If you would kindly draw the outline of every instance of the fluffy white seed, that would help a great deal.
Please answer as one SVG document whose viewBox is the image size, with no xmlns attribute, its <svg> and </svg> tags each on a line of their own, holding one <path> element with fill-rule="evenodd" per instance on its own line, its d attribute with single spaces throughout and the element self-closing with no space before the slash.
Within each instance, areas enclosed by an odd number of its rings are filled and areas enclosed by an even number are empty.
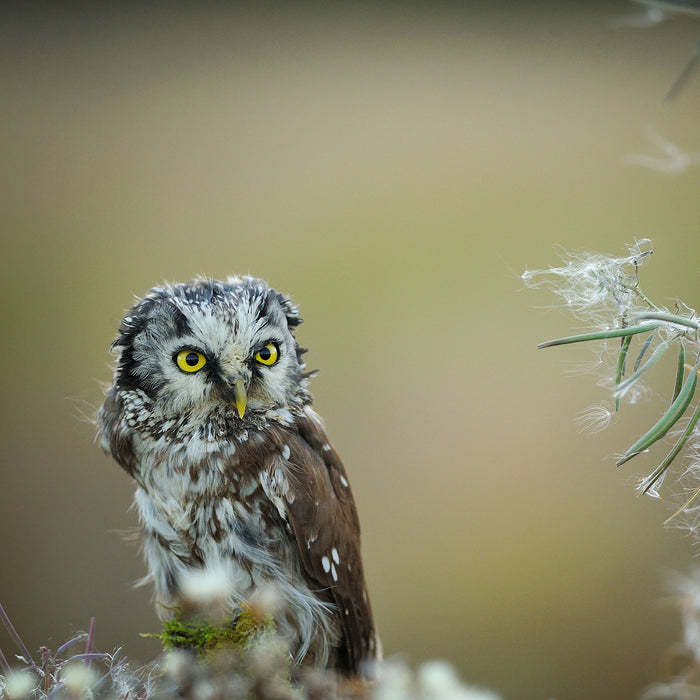
<svg viewBox="0 0 700 700">
<path fill-rule="evenodd" d="M 194 608 L 203 611 L 208 615 L 214 618 L 224 616 L 232 593 L 232 578 L 229 570 L 224 565 L 213 565 L 202 569 L 192 569 L 184 571 L 181 577 L 180 584 L 182 596 L 186 604 L 190 605 Z"/>
<path fill-rule="evenodd" d="M 74 662 L 66 666 L 62 671 L 61 678 L 67 691 L 71 696 L 78 697 L 87 697 L 90 690 L 99 678 L 97 673 L 92 668 L 81 662 Z"/>
<path fill-rule="evenodd" d="M 4 693 L 6 697 L 12 700 L 16 700 L 27 697 L 31 691 L 36 687 L 36 680 L 35 675 L 27 671 L 16 671 L 7 675 L 5 679 L 5 686 Z"/>
<path fill-rule="evenodd" d="M 500 700 L 500 696 L 489 690 L 463 685 L 456 671 L 448 662 L 441 660 L 433 660 L 424 663 L 419 667 L 416 673 L 418 683 L 422 697 L 446 700 Z"/>
</svg>

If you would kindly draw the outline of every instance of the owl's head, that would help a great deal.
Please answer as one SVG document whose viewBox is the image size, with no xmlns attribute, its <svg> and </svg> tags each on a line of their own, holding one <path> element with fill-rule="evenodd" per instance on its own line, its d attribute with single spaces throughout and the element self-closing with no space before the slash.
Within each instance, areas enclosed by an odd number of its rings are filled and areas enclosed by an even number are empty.
<svg viewBox="0 0 700 700">
<path fill-rule="evenodd" d="M 205 279 L 197 279 L 187 283 L 157 287 L 133 305 L 124 319 L 112 347 L 117 355 L 117 367 L 114 385 L 116 391 L 141 389 L 164 416 L 176 416 L 186 411 L 208 413 L 213 409 L 229 411 L 240 420 L 247 421 L 272 409 L 299 408 L 310 401 L 301 350 L 294 336 L 294 330 L 301 322 L 297 308 L 288 297 L 270 288 L 261 280 L 249 277 L 233 277 L 223 282 Z"/>
</svg>

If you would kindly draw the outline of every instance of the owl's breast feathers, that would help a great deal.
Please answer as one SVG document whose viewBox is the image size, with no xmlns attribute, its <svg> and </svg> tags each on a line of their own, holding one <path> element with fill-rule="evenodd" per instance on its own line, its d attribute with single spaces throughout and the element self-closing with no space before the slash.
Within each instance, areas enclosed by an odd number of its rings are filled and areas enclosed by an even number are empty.
<svg viewBox="0 0 700 700">
<path fill-rule="evenodd" d="M 178 425 L 167 428 L 141 425 L 143 441 L 134 444 L 131 439 L 140 432 L 121 430 L 119 424 L 103 424 L 103 445 L 135 479 L 149 498 L 148 509 L 159 502 L 164 506 L 157 510 L 171 520 L 160 529 L 148 527 L 142 503 L 138 503 L 147 534 L 146 552 L 158 591 L 158 573 L 153 571 L 160 566 L 164 582 L 159 588 L 177 586 L 173 571 L 183 564 L 187 567 L 206 565 L 210 552 L 220 552 L 224 543 L 230 543 L 230 557 L 251 574 L 252 588 L 257 584 L 254 573 L 271 557 L 283 557 L 275 563 L 277 575 L 287 576 L 285 558 L 293 558 L 289 582 L 301 575 L 303 588 L 318 600 L 323 615 L 330 616 L 327 633 L 315 622 L 313 633 L 327 636 L 326 645 L 334 644 L 334 666 L 350 675 L 360 672 L 362 662 L 382 656 L 365 583 L 360 550 L 360 528 L 353 496 L 342 461 L 328 440 L 319 418 L 309 407 L 294 413 L 292 421 L 272 422 L 230 442 L 230 449 L 223 447 L 219 435 L 193 435 L 189 441 L 177 438 Z M 171 521 L 175 517 L 164 504 L 179 501 L 182 505 L 179 525 Z M 259 520 L 247 520 L 251 511 L 259 511 Z M 167 541 L 170 528 L 178 531 L 172 541 Z M 123 416 L 126 412 L 108 410 L 106 414 Z M 207 452 L 206 444 L 217 444 L 215 451 Z M 173 553 L 181 560 L 174 565 L 170 559 Z M 186 556 L 178 553 L 187 542 Z M 149 554 L 149 545 L 157 554 Z"/>
</svg>

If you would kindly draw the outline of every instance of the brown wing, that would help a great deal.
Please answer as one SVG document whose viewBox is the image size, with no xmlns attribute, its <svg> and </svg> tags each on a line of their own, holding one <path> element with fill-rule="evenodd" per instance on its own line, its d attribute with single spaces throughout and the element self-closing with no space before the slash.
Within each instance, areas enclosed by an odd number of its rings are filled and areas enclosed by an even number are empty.
<svg viewBox="0 0 700 700">
<path fill-rule="evenodd" d="M 354 500 L 344 467 L 336 451 L 329 443 L 322 426 L 313 413 L 297 419 L 298 438 L 287 441 L 290 451 L 289 461 L 292 467 L 288 476 L 294 497 L 287 507 L 288 520 L 297 541 L 306 576 L 320 589 L 325 589 L 341 620 L 342 637 L 338 650 L 338 669 L 351 674 L 359 673 L 362 661 L 377 658 L 380 652 L 364 576 L 360 547 L 360 527 Z"/>
</svg>

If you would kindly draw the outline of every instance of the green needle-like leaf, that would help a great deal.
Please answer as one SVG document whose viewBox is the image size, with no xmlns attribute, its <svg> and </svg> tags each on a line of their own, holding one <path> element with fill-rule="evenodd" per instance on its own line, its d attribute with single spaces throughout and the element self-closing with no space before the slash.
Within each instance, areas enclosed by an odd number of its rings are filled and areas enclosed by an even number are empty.
<svg viewBox="0 0 700 700">
<path fill-rule="evenodd" d="M 685 412 L 693 397 L 697 386 L 698 378 L 697 374 L 698 364 L 696 364 L 684 383 L 681 390 L 676 398 L 656 424 L 627 450 L 621 459 L 616 464 L 620 466 L 633 457 L 647 449 L 655 442 L 663 437 L 668 431 L 681 417 Z"/>
<path fill-rule="evenodd" d="M 660 327 L 662 323 L 651 323 L 638 326 L 631 326 L 623 328 L 604 331 L 594 332 L 571 336 L 561 338 L 543 342 L 538 345 L 539 349 L 560 345 L 597 340 L 629 336 L 654 330 Z"/>
<path fill-rule="evenodd" d="M 666 312 L 646 311 L 635 313 L 630 315 L 629 320 L 632 323 L 639 321 L 653 320 L 682 326 L 696 330 L 700 330 L 700 323 L 693 319 L 683 316 Z"/>
<path fill-rule="evenodd" d="M 669 347 L 668 341 L 661 341 L 649 359 L 630 376 L 618 384 L 614 391 L 614 397 L 619 399 L 628 391 L 639 378 L 656 364 Z"/>
<path fill-rule="evenodd" d="M 642 360 L 652 342 L 654 335 L 649 335 L 643 344 L 641 349 L 634 363 L 633 367 L 633 371 L 637 371 Z"/>
<path fill-rule="evenodd" d="M 674 81 L 665 98 L 665 102 L 671 102 L 678 96 L 685 87 L 696 68 L 700 60 L 700 41 L 694 48 L 690 58 Z M 698 8 L 694 9 L 697 13 Z"/>
<path fill-rule="evenodd" d="M 621 347 L 617 362 L 615 380 L 615 388 L 619 385 L 621 379 L 625 372 L 627 352 L 631 343 L 632 337 L 631 335 L 626 335 L 621 342 Z M 619 411 L 619 398 L 615 398 L 615 412 Z"/>
<path fill-rule="evenodd" d="M 697 0 L 637 0 L 638 3 L 646 6 L 657 7 L 665 11 L 693 14 L 700 14 L 700 7 L 697 2 Z"/>
<path fill-rule="evenodd" d="M 683 447 L 685 445 L 700 417 L 700 402 L 699 402 L 683 433 L 671 450 L 659 465 L 642 483 L 642 493 L 647 493 L 654 484 L 663 474 L 677 456 Z"/>
<path fill-rule="evenodd" d="M 682 340 L 679 344 L 679 351 L 676 375 L 673 395 L 672 398 L 672 402 L 676 399 L 683 385 L 685 365 L 685 350 Z"/>
</svg>

